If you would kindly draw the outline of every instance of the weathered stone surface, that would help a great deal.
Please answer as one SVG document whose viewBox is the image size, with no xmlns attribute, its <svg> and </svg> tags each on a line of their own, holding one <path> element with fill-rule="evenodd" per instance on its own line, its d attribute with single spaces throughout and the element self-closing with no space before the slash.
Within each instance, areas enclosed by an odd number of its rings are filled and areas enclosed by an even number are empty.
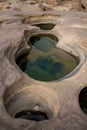
<svg viewBox="0 0 87 130">
<path fill-rule="evenodd" d="M 55 10 L 62 11 L 60 10 L 68 11 L 72 10 L 77 11 L 87 11 L 87 1 L 85 0 L 49 0 L 51 1 L 47 0 L 6 0 L 2 1 L 2 0 L 0 2 L 0 9 L 3 10 L 11 8 L 13 9 L 20 10 L 25 10 L 23 11 L 27 10 L 32 11 L 38 10 L 39 11 L 43 10 L 44 11 L 51 10 Z"/>
<path fill-rule="evenodd" d="M 87 14 L 78 12 L 61 12 L 57 11 L 47 12 L 24 12 L 12 10 L 1 11 L 0 20 L 0 70 L 1 74 L 0 75 L 0 108 L 0 130 L 20 130 L 18 129 L 25 130 L 87 130 L 87 117 L 81 110 L 79 106 L 78 99 L 79 91 L 87 85 L 87 65 L 86 67 L 87 61 L 86 57 L 87 51 L 87 43 L 86 45 L 87 39 Z M 40 82 L 33 79 L 29 77 L 21 71 L 15 62 L 15 58 L 19 55 L 25 52 L 31 50 L 27 42 L 27 36 L 37 33 L 44 32 L 42 29 L 42 31 L 38 28 L 30 25 L 31 23 L 42 22 L 51 22 L 56 24 L 53 30 L 47 32 L 54 34 L 59 40 L 57 47 L 75 55 L 80 58 L 80 63 L 76 68 L 69 76 L 64 79 L 60 81 L 48 82 Z M 22 91 L 24 90 L 29 93 L 30 97 L 29 104 L 30 102 L 29 108 L 31 108 L 32 104 L 36 105 L 39 101 L 39 105 L 42 104 L 40 108 L 35 105 L 34 109 L 41 109 L 45 110 L 47 114 L 51 115 L 49 120 L 38 122 L 28 120 L 20 119 L 16 119 L 11 116 L 7 111 L 3 103 L 3 94 L 4 96 L 4 103 L 11 98 Z M 20 95 L 17 101 L 23 102 Z M 13 107 L 15 107 L 15 102 L 13 102 Z"/>
<path fill-rule="evenodd" d="M 57 0 L 59 1 L 54 0 L 48 1 L 50 0 L 25 0 L 27 1 L 21 0 L 0 0 L 0 10 L 1 8 L 0 15 L 0 118 L 0 130 L 87 130 L 87 115 L 83 113 L 79 105 L 78 97 L 80 92 L 83 88 L 87 86 L 87 27 L 87 13 L 83 12 L 75 12 L 78 11 L 87 11 L 87 4 L 86 0 Z M 37 81 L 24 74 L 17 65 L 15 61 L 18 56 L 28 51 L 29 52 L 31 48 L 27 42 L 28 37 L 34 34 L 38 34 L 41 33 L 50 33 L 56 36 L 59 40 L 56 46 L 57 47 L 69 53 L 74 55 L 80 59 L 80 61 L 76 68 L 68 75 L 59 81 L 47 82 L 43 82 Z M 49 118 L 50 119 L 39 122 L 28 120 L 14 118 L 15 112 L 19 109 L 26 108 L 33 110 L 45 111 Z M 41 22 L 49 23 L 53 23 L 56 25 L 51 31 L 47 31 L 41 30 L 37 27 L 31 25 L 34 23 L 43 23 Z M 6 108 L 6 102 L 10 102 L 9 108 Z M 64 12 L 69 11 L 71 12 Z"/>
</svg>

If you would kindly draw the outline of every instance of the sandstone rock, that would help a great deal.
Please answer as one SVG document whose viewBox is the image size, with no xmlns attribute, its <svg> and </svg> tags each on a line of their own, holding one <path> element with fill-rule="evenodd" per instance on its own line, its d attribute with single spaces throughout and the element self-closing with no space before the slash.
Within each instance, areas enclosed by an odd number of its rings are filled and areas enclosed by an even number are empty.
<svg viewBox="0 0 87 130">
<path fill-rule="evenodd" d="M 22 10 L 26 11 L 24 10 L 29 10 L 30 7 L 30 11 L 33 11 L 38 9 L 39 10 L 45 10 L 43 11 L 52 10 L 58 10 L 58 11 L 62 10 L 67 11 L 71 10 L 78 11 L 82 11 L 80 10 L 86 11 L 86 0 L 50 0 L 52 1 L 46 0 L 24 0 L 26 1 L 22 0 L 6 0 L 2 1 L 2 0 L 0 2 L 0 9 L 5 9 L 12 8 L 16 10 Z"/>
<path fill-rule="evenodd" d="M 86 4 L 86 0 L 54 0 L 32 0 L 34 1 L 28 0 L 0 0 L 0 118 L 0 130 L 87 130 L 87 114 L 84 113 L 80 107 L 79 100 L 79 94 L 83 88 L 87 86 L 87 13 L 85 12 L 87 8 Z M 75 58 L 79 60 L 79 62 L 75 69 L 63 78 L 61 80 L 50 82 L 43 82 L 35 80 L 20 70 L 20 69 L 16 63 L 16 60 L 19 56 L 31 51 L 31 46 L 28 45 L 28 41 L 29 37 L 36 34 L 40 34 L 41 33 L 52 34 L 58 38 L 58 42 L 56 47 L 65 51 L 71 55 L 75 55 Z M 28 113 L 29 115 L 31 111 L 40 111 L 43 117 L 44 113 L 46 120 L 38 122 L 33 120 L 27 120 L 19 118 L 15 118 L 16 114 L 21 111 L 26 109 L 29 110 Z M 39 23 L 52 23 L 56 26 L 51 30 L 42 30 L 38 27 L 32 25 Z M 80 9 L 84 8 L 83 11 Z"/>
<path fill-rule="evenodd" d="M 0 120 L 0 129 L 3 130 L 20 130 L 18 129 L 25 130 L 42 130 L 40 129 L 47 130 L 63 130 L 72 129 L 87 130 L 87 116 L 82 111 L 79 106 L 78 97 L 78 93 L 87 83 L 87 68 L 86 64 L 87 64 L 86 58 L 87 48 L 86 41 L 87 43 L 87 18 L 86 20 L 87 15 L 86 13 L 74 12 L 62 12 L 57 11 L 45 12 L 24 12 L 13 10 L 7 10 L 1 12 L 0 19 L 1 23 L 0 24 L 0 73 L 1 71 L 0 78 L 0 97 L 1 95 L 0 102 L 1 100 L 0 107 L 0 116 L 2 117 Z M 31 49 L 27 43 L 27 36 L 37 33 L 45 32 L 34 26 L 31 26 L 31 23 L 39 23 L 43 21 L 48 23 L 52 21 L 56 25 L 52 31 L 49 30 L 48 33 L 52 33 L 52 34 L 57 36 L 59 40 L 57 47 L 61 48 L 71 54 L 75 55 L 80 58 L 80 62 L 73 73 L 61 81 L 47 82 L 40 82 L 33 79 L 28 76 L 22 72 L 16 64 L 15 60 L 18 56 Z M 49 116 L 48 120 L 43 121 L 39 122 L 40 123 L 30 120 L 18 119 L 14 118 L 9 114 L 8 109 L 12 111 L 17 110 L 15 104 L 21 105 L 26 103 L 26 96 L 30 96 L 28 104 L 28 109 L 40 110 L 44 110 Z M 6 102 L 12 99 L 16 95 L 16 99 L 14 98 L 13 102 L 9 102 L 14 105 L 9 104 L 9 108 L 5 106 Z M 20 108 L 27 106 L 24 105 Z M 71 20 L 73 16 L 73 21 Z M 4 99 L 2 98 L 4 94 Z M 23 101 L 24 98 L 24 103 Z"/>
</svg>

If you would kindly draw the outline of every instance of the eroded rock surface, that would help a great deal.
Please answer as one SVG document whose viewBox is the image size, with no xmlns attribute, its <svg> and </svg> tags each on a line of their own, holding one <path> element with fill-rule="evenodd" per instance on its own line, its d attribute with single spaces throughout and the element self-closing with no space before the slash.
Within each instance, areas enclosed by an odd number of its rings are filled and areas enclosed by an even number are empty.
<svg viewBox="0 0 87 130">
<path fill-rule="evenodd" d="M 43 1 L 44 4 L 41 5 L 41 3 L 37 4 L 34 0 L 30 7 L 30 1 L 8 1 L 0 2 L 6 6 L 5 2 L 11 7 L 8 10 L 7 7 L 2 6 L 0 13 L 0 118 L 0 130 L 87 130 L 87 115 L 81 110 L 78 99 L 80 91 L 87 86 L 87 28 L 87 12 L 76 12 L 75 10 L 78 10 L 78 1 L 62 1 L 55 4 L 60 4 L 60 12 L 56 5 L 53 8 L 53 3 L 49 5 L 49 1 Z M 70 74 L 59 81 L 47 82 L 41 82 L 30 78 L 27 74 L 23 73 L 17 65 L 15 59 L 20 55 L 31 50 L 31 48 L 28 44 L 28 37 L 35 34 L 39 34 L 40 33 L 49 33 L 55 35 L 59 40 L 56 47 L 61 49 L 75 56 L 79 59 L 79 63 L 77 66 Z M 19 118 L 14 118 L 16 112 L 22 111 L 22 109 L 27 109 L 37 111 L 41 111 L 46 113 L 48 117 L 48 120 L 38 122 L 31 120 L 27 120 Z M 35 26 L 31 25 L 37 23 L 43 23 L 54 23 L 55 27 L 51 31 L 49 30 L 45 31 Z M 62 6 L 68 4 L 66 2 L 76 8 L 74 8 L 74 11 L 66 12 L 62 10 L 66 10 Z M 43 6 L 46 8 L 45 12 L 42 8 Z M 73 2 L 75 6 L 71 4 Z M 7 107 L 5 106 L 7 102 Z M 72 7 L 69 9 L 72 10 Z"/>
<path fill-rule="evenodd" d="M 47 0 L 24 0 L 26 1 L 22 0 L 3 0 L 5 1 L 0 1 L 0 9 L 3 10 L 11 8 L 13 9 L 20 10 L 25 10 L 29 11 L 27 10 L 31 11 L 40 10 L 38 11 L 44 10 L 42 11 L 52 10 L 63 11 L 61 10 L 68 11 L 72 10 L 77 11 L 87 11 L 87 1 L 85 0 L 49 0 L 51 1 Z"/>
</svg>

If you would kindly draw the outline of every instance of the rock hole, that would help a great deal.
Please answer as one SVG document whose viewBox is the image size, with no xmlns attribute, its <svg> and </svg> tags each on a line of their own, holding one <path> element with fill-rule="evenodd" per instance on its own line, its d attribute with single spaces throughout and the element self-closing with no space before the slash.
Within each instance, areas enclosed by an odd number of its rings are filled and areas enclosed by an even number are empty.
<svg viewBox="0 0 87 130">
<path fill-rule="evenodd" d="M 11 117 L 16 118 L 20 118 L 28 120 L 39 121 L 48 120 L 56 116 L 57 116 L 59 109 L 60 106 L 59 103 L 57 95 L 50 89 L 48 89 L 48 88 L 44 86 L 38 85 L 34 84 L 36 85 L 20 86 L 21 87 L 15 86 L 9 87 L 5 92 L 3 96 L 3 102 L 6 109 L 6 110 Z"/>
<path fill-rule="evenodd" d="M 18 113 L 15 115 L 15 118 L 20 118 L 28 120 L 39 121 L 47 120 L 48 118 L 46 113 L 39 111 L 22 111 Z"/>
<path fill-rule="evenodd" d="M 84 5 L 82 3 L 81 6 L 83 9 L 86 9 Z"/>
<path fill-rule="evenodd" d="M 82 89 L 79 95 L 79 103 L 82 110 L 86 115 L 87 113 L 87 87 L 86 87 Z"/>
<path fill-rule="evenodd" d="M 41 23 L 37 24 L 31 25 L 34 26 L 40 27 L 41 30 L 50 30 L 54 28 L 55 26 L 55 24 L 51 23 Z"/>
<path fill-rule="evenodd" d="M 30 37 L 29 42 L 28 42 L 32 49 L 29 54 L 25 56 L 23 55 L 19 56 L 16 61 L 17 65 L 21 68 L 21 70 L 30 76 L 31 78 L 42 81 L 50 81 L 57 80 L 63 77 L 69 73 L 77 66 L 78 62 L 77 58 L 75 58 L 75 57 L 60 49 L 56 48 L 56 43 L 57 45 L 58 40 L 54 35 L 48 34 L 38 34 Z"/>
</svg>

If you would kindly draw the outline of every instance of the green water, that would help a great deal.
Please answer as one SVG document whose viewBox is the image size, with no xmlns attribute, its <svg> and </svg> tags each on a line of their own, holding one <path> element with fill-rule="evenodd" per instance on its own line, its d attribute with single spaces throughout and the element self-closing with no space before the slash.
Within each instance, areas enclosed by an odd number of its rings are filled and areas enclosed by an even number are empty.
<svg viewBox="0 0 87 130">
<path fill-rule="evenodd" d="M 33 26 L 41 27 L 39 28 L 42 30 L 50 30 L 54 28 L 55 26 L 55 24 L 51 23 L 41 23 L 39 24 L 34 24 Z"/>
<path fill-rule="evenodd" d="M 42 35 L 44 34 L 40 35 L 33 36 L 30 38 L 29 45 L 32 46 L 32 49 L 30 53 L 28 54 L 23 55 L 18 58 L 16 62 L 21 69 L 21 70 L 27 74 L 31 77 L 37 80 L 44 81 L 50 81 L 57 80 L 63 77 L 68 74 L 75 68 L 77 64 L 77 60 L 72 56 L 65 52 L 55 47 L 55 46 L 57 43 L 57 39 L 54 37 L 50 35 Z"/>
</svg>

